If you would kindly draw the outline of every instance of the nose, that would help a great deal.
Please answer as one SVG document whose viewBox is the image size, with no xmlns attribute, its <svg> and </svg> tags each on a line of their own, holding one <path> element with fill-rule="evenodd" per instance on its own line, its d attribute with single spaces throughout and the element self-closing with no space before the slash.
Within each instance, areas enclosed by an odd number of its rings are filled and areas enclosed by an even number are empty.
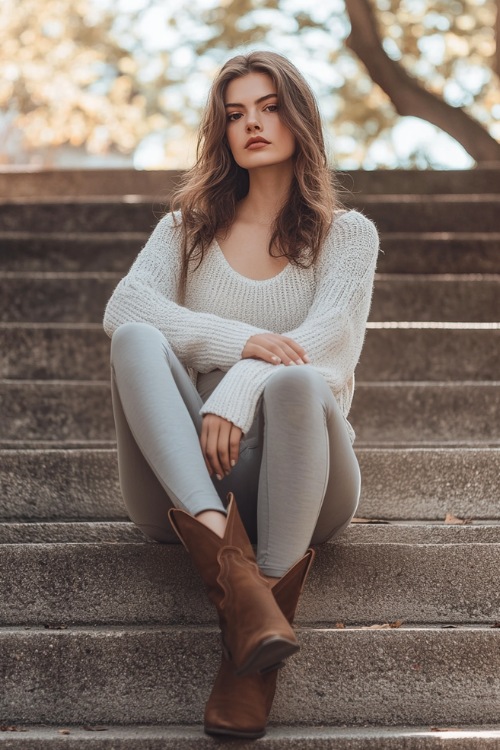
<svg viewBox="0 0 500 750">
<path fill-rule="evenodd" d="M 261 128 L 260 124 L 256 116 L 257 115 L 250 114 L 247 121 L 246 128 L 247 132 L 251 132 L 254 130 L 260 130 Z"/>
</svg>

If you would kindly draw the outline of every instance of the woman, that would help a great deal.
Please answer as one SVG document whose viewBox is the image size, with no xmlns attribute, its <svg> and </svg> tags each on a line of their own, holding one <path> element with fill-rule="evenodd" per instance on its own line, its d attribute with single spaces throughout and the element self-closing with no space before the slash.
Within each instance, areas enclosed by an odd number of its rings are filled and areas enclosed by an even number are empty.
<svg viewBox="0 0 500 750">
<path fill-rule="evenodd" d="M 103 323 L 111 342 L 112 391 L 121 489 L 131 519 L 152 539 L 168 543 L 180 538 L 201 574 L 219 616 L 223 646 L 220 668 L 205 710 L 205 732 L 250 737 L 263 736 L 274 694 L 278 666 L 299 648 L 291 623 L 314 552 L 307 547 L 336 537 L 350 524 L 360 495 L 360 472 L 353 448 L 354 432 L 347 419 L 354 388 L 354 370 L 361 352 L 370 305 L 379 242 L 374 225 L 357 211 L 339 211 L 327 163 L 320 118 L 314 95 L 296 67 L 277 53 L 257 51 L 229 59 L 215 79 L 201 125 L 196 162 L 173 197 L 171 211 L 161 221 L 108 302 Z"/>
</svg>

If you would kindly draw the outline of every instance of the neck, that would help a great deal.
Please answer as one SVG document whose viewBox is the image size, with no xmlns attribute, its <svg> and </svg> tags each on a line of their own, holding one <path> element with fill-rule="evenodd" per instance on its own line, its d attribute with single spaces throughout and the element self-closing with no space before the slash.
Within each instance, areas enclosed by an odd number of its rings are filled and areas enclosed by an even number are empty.
<svg viewBox="0 0 500 750">
<path fill-rule="evenodd" d="M 249 190 L 246 196 L 237 204 L 237 217 L 243 220 L 270 226 L 273 222 L 288 197 L 293 177 L 293 164 L 291 160 L 286 162 L 253 169 L 249 171 Z"/>
</svg>

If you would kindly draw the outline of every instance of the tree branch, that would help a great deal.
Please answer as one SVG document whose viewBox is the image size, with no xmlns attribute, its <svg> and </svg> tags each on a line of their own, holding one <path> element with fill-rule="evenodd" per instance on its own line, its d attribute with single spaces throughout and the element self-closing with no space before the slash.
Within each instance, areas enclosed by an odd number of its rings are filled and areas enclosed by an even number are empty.
<svg viewBox="0 0 500 750">
<path fill-rule="evenodd" d="M 495 73 L 500 77 L 500 0 L 496 0 L 496 11 L 495 34 L 495 48 L 494 69 Z"/>
<path fill-rule="evenodd" d="M 477 162 L 500 161 L 500 144 L 476 121 L 461 108 L 452 106 L 427 90 L 396 61 L 391 60 L 384 51 L 378 30 L 375 15 L 368 0 L 346 0 L 346 7 L 351 23 L 351 32 L 346 42 L 347 46 L 361 59 L 373 81 L 381 87 L 391 100 L 398 114 L 418 117 L 435 125 L 456 139 Z"/>
</svg>

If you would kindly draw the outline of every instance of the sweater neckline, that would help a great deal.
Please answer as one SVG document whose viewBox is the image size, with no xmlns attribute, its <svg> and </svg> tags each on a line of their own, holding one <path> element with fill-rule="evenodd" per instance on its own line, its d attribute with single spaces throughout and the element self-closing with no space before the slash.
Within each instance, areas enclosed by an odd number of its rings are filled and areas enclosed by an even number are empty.
<svg viewBox="0 0 500 750">
<path fill-rule="evenodd" d="M 225 266 L 230 273 L 243 281 L 252 285 L 267 284 L 274 282 L 284 276 L 292 266 L 290 262 L 277 274 L 271 277 L 264 279 L 253 279 L 242 274 L 241 274 L 233 268 L 226 258 L 220 246 L 215 237 L 214 236 L 212 243 L 215 248 L 216 252 L 220 259 L 220 263 Z"/>
</svg>

